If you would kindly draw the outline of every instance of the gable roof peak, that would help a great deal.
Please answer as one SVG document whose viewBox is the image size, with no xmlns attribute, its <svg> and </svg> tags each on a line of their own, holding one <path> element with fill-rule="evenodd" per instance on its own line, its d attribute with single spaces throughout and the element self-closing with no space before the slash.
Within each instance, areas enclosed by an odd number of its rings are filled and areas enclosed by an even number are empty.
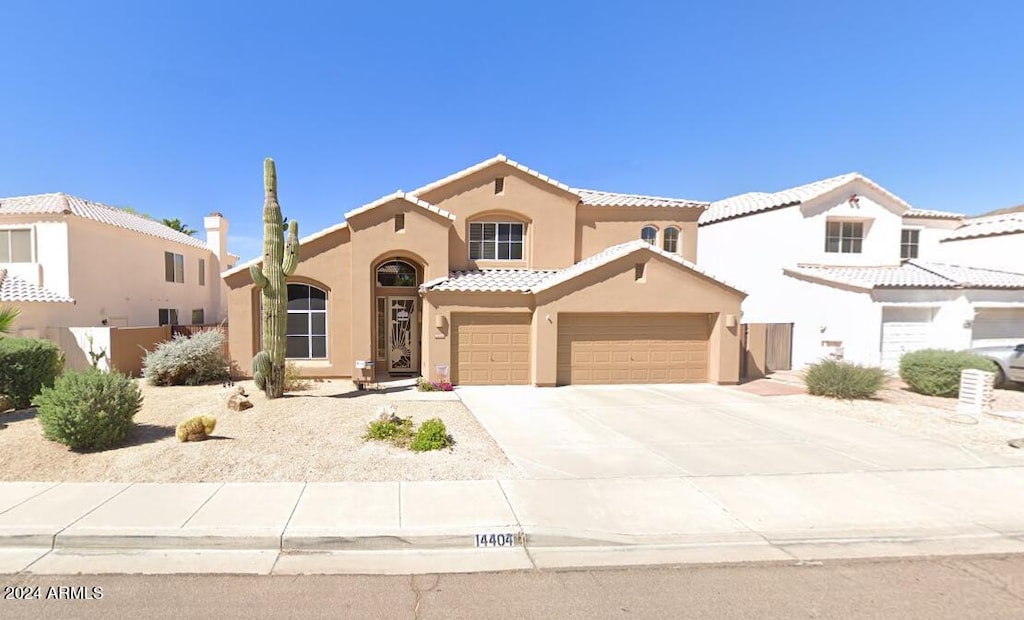
<svg viewBox="0 0 1024 620">
<path fill-rule="evenodd" d="M 486 169 L 496 164 L 501 163 L 509 166 L 527 175 L 535 178 L 566 193 L 579 197 L 576 193 L 567 185 L 522 164 L 500 153 L 499 154 L 456 172 L 438 180 L 413 190 L 409 193 L 419 196 L 427 193 Z"/>
</svg>

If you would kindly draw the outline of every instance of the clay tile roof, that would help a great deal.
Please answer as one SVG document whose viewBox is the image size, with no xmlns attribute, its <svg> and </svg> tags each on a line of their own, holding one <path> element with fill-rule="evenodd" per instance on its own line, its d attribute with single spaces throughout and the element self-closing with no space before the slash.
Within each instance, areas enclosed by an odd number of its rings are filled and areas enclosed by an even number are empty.
<svg viewBox="0 0 1024 620">
<path fill-rule="evenodd" d="M 663 207 L 686 208 L 698 208 L 703 209 L 708 207 L 710 203 L 678 198 L 672 198 L 632 194 L 617 193 L 577 188 L 572 188 L 572 192 L 580 196 L 581 204 L 591 206 L 628 207 Z"/>
<path fill-rule="evenodd" d="M 814 199 L 856 181 L 860 181 L 883 194 L 907 210 L 912 209 L 909 204 L 861 174 L 854 172 L 771 193 L 759 192 L 751 192 L 712 202 L 710 208 L 702 214 L 699 221 L 700 225 L 705 225 L 750 214 L 782 207 L 800 204 Z"/>
<path fill-rule="evenodd" d="M 0 215 L 72 215 L 114 226 L 127 230 L 199 248 L 207 248 L 206 242 L 172 229 L 160 222 L 114 207 L 61 193 L 52 193 L 8 198 L 0 198 Z"/>
<path fill-rule="evenodd" d="M 962 219 L 966 216 L 963 214 L 934 210 L 919 209 L 913 208 L 903 214 L 903 218 L 920 218 L 943 219 Z"/>
<path fill-rule="evenodd" d="M 1017 212 L 966 219 L 961 226 L 942 239 L 942 241 L 1008 234 L 1024 232 L 1024 213 Z"/>
<path fill-rule="evenodd" d="M 524 173 L 566 192 L 575 193 L 567 185 L 511 159 L 501 153 L 491 158 L 416 189 L 410 192 L 415 195 L 422 195 L 447 184 L 485 169 L 497 163 L 504 163 Z"/>
<path fill-rule="evenodd" d="M 455 215 L 434 205 L 420 199 L 415 195 L 400 190 L 345 213 L 344 216 L 346 220 L 353 216 L 363 213 L 397 199 L 401 199 L 421 208 L 452 220 L 456 219 Z"/>
<path fill-rule="evenodd" d="M 534 285 L 547 279 L 557 272 L 553 271 L 521 269 L 485 269 L 481 270 L 459 271 L 450 272 L 449 276 L 424 283 L 421 287 L 425 290 L 438 291 L 479 292 L 512 292 L 529 293 Z"/>
<path fill-rule="evenodd" d="M 47 289 L 39 287 L 11 273 L 6 269 L 0 269 L 0 302 L 43 302 L 66 303 L 75 303 L 73 299 Z"/>
<path fill-rule="evenodd" d="M 867 290 L 879 288 L 1004 288 L 1015 289 L 1024 288 L 1024 274 L 995 270 L 913 260 L 908 260 L 899 265 L 889 266 L 846 267 L 811 265 L 801 265 L 783 270 L 789 275 L 844 285 Z"/>
<path fill-rule="evenodd" d="M 577 277 L 608 263 L 638 251 L 645 250 L 660 255 L 733 289 L 743 292 L 736 287 L 724 282 L 676 254 L 670 253 L 641 240 L 635 240 L 608 248 L 569 267 L 559 270 L 497 269 L 452 272 L 449 276 L 440 278 L 424 283 L 420 288 L 425 291 L 501 292 L 537 293 Z"/>
</svg>

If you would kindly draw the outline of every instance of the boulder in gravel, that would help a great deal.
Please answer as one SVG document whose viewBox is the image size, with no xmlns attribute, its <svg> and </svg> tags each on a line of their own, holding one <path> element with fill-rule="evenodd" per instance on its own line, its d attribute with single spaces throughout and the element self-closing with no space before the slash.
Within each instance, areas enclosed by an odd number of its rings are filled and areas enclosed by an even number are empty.
<svg viewBox="0 0 1024 620">
<path fill-rule="evenodd" d="M 1008 441 L 1008 445 L 1013 448 L 1024 449 L 1024 438 L 1018 438 L 1016 439 L 1012 439 Z"/>
<path fill-rule="evenodd" d="M 244 396 L 240 394 L 233 394 L 227 401 L 227 408 L 232 411 L 242 411 L 253 407 L 253 403 Z"/>
</svg>

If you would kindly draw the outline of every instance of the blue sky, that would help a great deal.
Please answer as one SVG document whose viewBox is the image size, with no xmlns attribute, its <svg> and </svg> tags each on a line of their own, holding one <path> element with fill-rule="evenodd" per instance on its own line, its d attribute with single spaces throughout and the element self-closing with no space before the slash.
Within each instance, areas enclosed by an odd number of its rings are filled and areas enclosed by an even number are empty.
<svg viewBox="0 0 1024 620">
<path fill-rule="evenodd" d="M 341 221 L 344 212 L 399 188 L 412 189 L 500 152 L 572 186 L 712 200 L 752 190 L 773 191 L 856 169 L 919 207 L 974 213 L 1024 203 L 1024 4 L 1016 2 L 869 1 L 563 2 L 187 2 L 57 2 L 7 0 L 0 5 L 4 33 L 0 69 L 5 87 L 0 103 L 0 196 L 60 191 L 201 226 L 202 216 L 216 209 L 232 220 L 231 249 L 247 259 L 259 253 L 263 156 L 277 159 L 283 209 L 304 235 Z"/>
</svg>

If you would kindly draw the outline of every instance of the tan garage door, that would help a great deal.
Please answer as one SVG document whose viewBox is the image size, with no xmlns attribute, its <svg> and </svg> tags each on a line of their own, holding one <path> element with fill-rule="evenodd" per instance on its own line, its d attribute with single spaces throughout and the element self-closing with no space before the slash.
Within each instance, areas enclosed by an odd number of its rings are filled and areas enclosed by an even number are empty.
<svg viewBox="0 0 1024 620">
<path fill-rule="evenodd" d="M 709 323 L 707 314 L 654 314 L 598 315 L 559 315 L 557 383 L 562 384 L 672 383 L 703 382 L 707 380 Z"/>
<path fill-rule="evenodd" d="M 452 381 L 458 385 L 479 385 L 528 384 L 530 379 L 530 314 L 496 314 L 453 314 L 453 322 Z"/>
</svg>

